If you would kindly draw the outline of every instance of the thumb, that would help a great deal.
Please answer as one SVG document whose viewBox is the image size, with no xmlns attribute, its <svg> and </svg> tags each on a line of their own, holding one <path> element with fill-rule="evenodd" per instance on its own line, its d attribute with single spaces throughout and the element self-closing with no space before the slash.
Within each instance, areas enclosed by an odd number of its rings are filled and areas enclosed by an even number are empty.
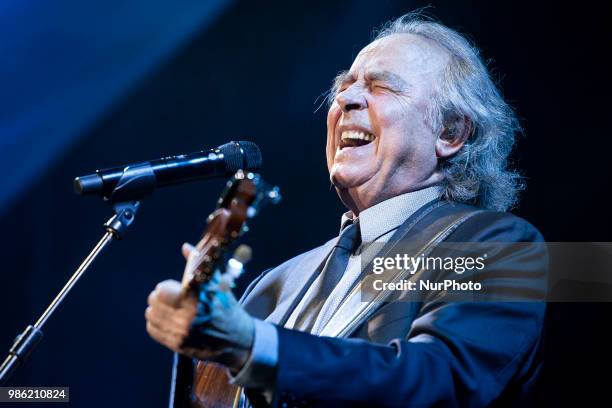
<svg viewBox="0 0 612 408">
<path fill-rule="evenodd" d="M 189 243 L 183 243 L 181 250 L 183 257 L 184 255 L 185 260 L 189 260 L 189 257 L 193 251 L 196 251 L 196 248 L 192 245 Z"/>
</svg>

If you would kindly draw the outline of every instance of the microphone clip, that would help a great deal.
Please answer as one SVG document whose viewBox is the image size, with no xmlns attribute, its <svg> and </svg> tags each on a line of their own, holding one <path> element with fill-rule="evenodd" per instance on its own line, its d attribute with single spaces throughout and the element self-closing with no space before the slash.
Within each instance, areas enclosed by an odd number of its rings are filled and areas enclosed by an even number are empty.
<svg viewBox="0 0 612 408">
<path fill-rule="evenodd" d="M 149 163 L 142 163 L 126 167 L 112 192 L 103 198 L 111 203 L 118 203 L 142 199 L 146 195 L 150 194 L 155 190 L 156 184 L 156 178 L 151 166 Z"/>
</svg>

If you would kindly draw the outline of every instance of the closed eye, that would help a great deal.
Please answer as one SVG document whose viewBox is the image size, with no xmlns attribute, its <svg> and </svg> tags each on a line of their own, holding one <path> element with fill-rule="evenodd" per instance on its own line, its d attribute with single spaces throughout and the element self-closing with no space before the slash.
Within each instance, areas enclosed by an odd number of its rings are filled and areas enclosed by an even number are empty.
<svg viewBox="0 0 612 408">
<path fill-rule="evenodd" d="M 409 89 L 407 83 L 398 75 L 388 71 L 371 71 L 366 73 L 365 78 L 367 82 L 377 88 L 388 90 L 392 92 L 399 93 L 404 90 Z"/>
<path fill-rule="evenodd" d="M 373 90 L 377 89 L 380 90 L 391 92 L 397 92 L 396 90 L 389 85 L 387 84 L 379 83 L 375 83 L 369 86 Z"/>
</svg>

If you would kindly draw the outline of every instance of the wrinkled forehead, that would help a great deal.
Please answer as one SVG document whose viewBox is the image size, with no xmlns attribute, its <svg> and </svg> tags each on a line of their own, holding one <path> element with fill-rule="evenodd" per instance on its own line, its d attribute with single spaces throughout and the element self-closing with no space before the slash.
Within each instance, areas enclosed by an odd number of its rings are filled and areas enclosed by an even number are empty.
<svg viewBox="0 0 612 408">
<path fill-rule="evenodd" d="M 367 71 L 388 71 L 404 77 L 439 74 L 445 68 L 449 61 L 449 56 L 447 51 L 433 41 L 417 35 L 407 34 L 393 34 L 374 41 L 363 48 L 355 59 L 350 69 L 351 74 L 361 76 Z"/>
</svg>

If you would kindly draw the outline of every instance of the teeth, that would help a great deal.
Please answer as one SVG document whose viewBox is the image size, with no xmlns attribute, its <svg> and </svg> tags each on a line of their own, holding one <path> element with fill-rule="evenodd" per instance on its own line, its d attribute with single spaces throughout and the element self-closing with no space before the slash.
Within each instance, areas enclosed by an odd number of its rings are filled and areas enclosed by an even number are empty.
<svg viewBox="0 0 612 408">
<path fill-rule="evenodd" d="M 359 131 L 344 131 L 341 136 L 342 141 L 343 140 L 348 139 L 358 139 L 368 141 L 373 141 L 375 137 L 372 134 L 366 133 Z"/>
</svg>

